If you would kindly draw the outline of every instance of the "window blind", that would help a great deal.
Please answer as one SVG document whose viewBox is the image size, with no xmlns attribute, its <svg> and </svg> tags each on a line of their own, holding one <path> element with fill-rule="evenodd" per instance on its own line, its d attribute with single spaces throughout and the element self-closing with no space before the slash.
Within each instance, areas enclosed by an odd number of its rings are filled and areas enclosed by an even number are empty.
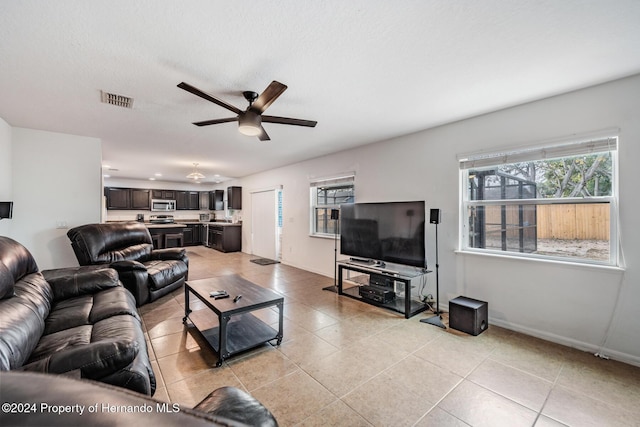
<svg viewBox="0 0 640 427">
<path fill-rule="evenodd" d="M 478 153 L 459 156 L 459 165 L 460 169 L 480 168 L 507 164 L 565 157 L 613 151 L 617 151 L 617 136 L 609 136 L 590 139 L 545 145 L 515 149 L 484 153 Z"/>
<path fill-rule="evenodd" d="M 312 179 L 310 182 L 310 187 L 334 186 L 342 184 L 350 184 L 354 182 L 355 178 L 355 173 L 346 173 L 346 174 L 338 176 L 324 178 L 320 179 L 321 178 Z"/>
</svg>

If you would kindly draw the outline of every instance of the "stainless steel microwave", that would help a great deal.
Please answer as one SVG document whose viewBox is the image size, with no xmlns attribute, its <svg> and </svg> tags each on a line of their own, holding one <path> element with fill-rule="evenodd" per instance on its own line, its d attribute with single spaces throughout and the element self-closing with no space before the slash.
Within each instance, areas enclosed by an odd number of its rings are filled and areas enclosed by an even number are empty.
<svg viewBox="0 0 640 427">
<path fill-rule="evenodd" d="M 174 200 L 166 200 L 152 199 L 151 202 L 151 210 L 154 211 L 160 211 L 164 212 L 171 211 L 175 211 L 176 209 L 176 201 Z"/>
</svg>

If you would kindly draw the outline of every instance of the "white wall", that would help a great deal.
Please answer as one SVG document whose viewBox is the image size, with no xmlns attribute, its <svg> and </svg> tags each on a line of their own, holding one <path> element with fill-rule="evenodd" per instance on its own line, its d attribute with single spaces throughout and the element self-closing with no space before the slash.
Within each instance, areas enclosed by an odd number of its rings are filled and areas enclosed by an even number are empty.
<svg viewBox="0 0 640 427">
<path fill-rule="evenodd" d="M 9 201 L 13 200 L 11 168 L 11 127 L 0 117 L 0 201 Z M 0 235 L 9 235 L 9 231 L 12 224 L 13 219 L 0 220 Z"/>
<path fill-rule="evenodd" d="M 13 184 L 14 211 L 10 236 L 24 245 L 33 255 L 40 269 L 78 265 L 66 235 L 67 229 L 87 223 L 99 222 L 101 206 L 101 141 L 97 139 L 21 128 L 12 128 L 12 163 L 11 172 Z M 60 223 L 65 223 L 67 228 L 57 228 Z"/>
<path fill-rule="evenodd" d="M 490 322 L 580 348 L 604 353 L 621 360 L 640 365 L 640 285 L 640 230 L 635 223 L 640 201 L 634 191 L 637 186 L 636 165 L 640 160 L 640 75 L 466 120 L 399 138 L 261 173 L 225 185 L 243 185 L 243 251 L 251 253 L 250 190 L 282 186 L 284 205 L 282 247 L 283 263 L 333 276 L 333 240 L 309 237 L 309 179 L 355 170 L 357 201 L 425 200 L 428 208 L 442 208 L 442 223 L 439 228 L 440 293 L 444 303 L 453 296 L 462 294 L 489 301 Z M 458 247 L 459 176 L 457 154 L 536 142 L 613 127 L 619 128 L 620 223 L 621 247 L 627 264 L 623 271 L 565 264 L 476 255 L 455 254 Z M 30 249 L 41 267 L 72 265 L 75 261 L 63 230 L 55 229 L 56 220 L 67 220 L 70 226 L 99 221 L 101 193 L 99 140 L 23 129 L 13 129 L 11 148 L 6 145 L 6 128 L 0 122 L 0 154 L 4 156 L 12 149 L 12 190 L 15 203 L 11 234 Z M 427 226 L 427 255 L 432 267 L 435 258 L 434 227 Z M 0 183 L 0 191 L 6 191 L 6 186 Z M 435 286 L 432 276 L 428 285 Z"/>
<path fill-rule="evenodd" d="M 333 276 L 333 240 L 309 237 L 309 178 L 356 171 L 356 198 L 357 202 L 412 200 L 425 200 L 428 208 L 442 208 L 442 222 L 439 227 L 440 296 L 445 305 L 450 298 L 461 294 L 489 301 L 490 322 L 586 350 L 601 352 L 640 366 L 640 329 L 637 321 L 640 317 L 640 261 L 640 232 L 635 223 L 635 213 L 640 202 L 634 191 L 637 185 L 636 166 L 640 159 L 640 75 L 466 120 L 383 142 L 246 177 L 239 182 L 243 187 L 243 251 L 251 254 L 251 209 L 249 196 L 251 189 L 283 186 L 284 213 L 282 263 Z M 622 270 L 478 255 L 458 254 L 459 188 L 458 154 L 542 141 L 614 127 L 619 128 L 620 226 L 626 269 Z M 427 226 L 427 252 L 430 268 L 435 264 L 434 226 Z M 436 286 L 431 276 L 430 286 Z"/>
</svg>

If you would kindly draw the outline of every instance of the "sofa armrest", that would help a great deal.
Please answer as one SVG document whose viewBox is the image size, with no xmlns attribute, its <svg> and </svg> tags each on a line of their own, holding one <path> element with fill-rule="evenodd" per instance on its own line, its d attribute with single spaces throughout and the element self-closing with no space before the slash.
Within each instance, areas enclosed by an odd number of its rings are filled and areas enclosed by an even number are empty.
<svg viewBox="0 0 640 427">
<path fill-rule="evenodd" d="M 146 271 L 146 267 L 141 263 L 137 261 L 133 260 L 125 260 L 121 261 L 117 261 L 110 264 L 110 267 L 113 268 L 119 272 L 124 271 L 130 271 L 135 270 Z"/>
<path fill-rule="evenodd" d="M 87 294 L 93 294 L 111 288 L 121 286 L 117 271 L 105 266 L 99 267 L 92 266 L 90 267 L 67 268 L 48 270 L 42 272 L 45 279 L 52 288 L 54 301 L 66 299 Z"/>
<path fill-rule="evenodd" d="M 226 386 L 217 389 L 212 392 L 193 408 L 212 415 L 219 416 L 248 425 L 266 427 L 277 427 L 278 423 L 272 413 L 256 399 L 247 393 L 235 387 Z"/>
<path fill-rule="evenodd" d="M 105 340 L 62 350 L 54 353 L 44 358 L 30 363 L 21 367 L 20 370 L 56 374 L 65 374 L 80 378 L 99 379 L 126 367 L 131 364 L 140 350 L 140 346 L 136 341 L 128 340 Z"/>
<path fill-rule="evenodd" d="M 164 249 L 160 249 L 152 250 L 151 255 L 151 259 L 156 260 L 184 260 L 186 256 L 186 250 L 183 248 L 168 248 Z"/>
<path fill-rule="evenodd" d="M 125 288 L 131 292 L 134 296 L 136 301 L 136 305 L 140 306 L 148 302 L 149 297 L 148 276 L 147 267 L 138 261 L 130 260 L 124 260 L 111 263 L 110 266 L 118 272 L 119 277 Z"/>
</svg>

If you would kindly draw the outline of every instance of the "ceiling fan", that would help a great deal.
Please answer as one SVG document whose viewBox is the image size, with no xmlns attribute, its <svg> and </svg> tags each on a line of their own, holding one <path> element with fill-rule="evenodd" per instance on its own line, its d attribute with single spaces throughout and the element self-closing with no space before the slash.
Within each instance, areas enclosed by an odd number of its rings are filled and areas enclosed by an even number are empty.
<svg viewBox="0 0 640 427">
<path fill-rule="evenodd" d="M 260 94 L 252 91 L 244 91 L 243 95 L 250 104 L 244 112 L 238 108 L 208 94 L 184 82 L 178 83 L 178 87 L 235 113 L 238 116 L 229 118 L 207 120 L 192 123 L 197 126 L 203 126 L 238 121 L 239 123 L 239 131 L 245 135 L 256 136 L 262 141 L 271 140 L 262 125 L 262 123 L 274 123 L 310 127 L 315 127 L 318 122 L 308 120 L 264 115 L 262 114 L 287 88 L 287 86 L 277 81 L 272 81 L 270 85 Z"/>
</svg>

